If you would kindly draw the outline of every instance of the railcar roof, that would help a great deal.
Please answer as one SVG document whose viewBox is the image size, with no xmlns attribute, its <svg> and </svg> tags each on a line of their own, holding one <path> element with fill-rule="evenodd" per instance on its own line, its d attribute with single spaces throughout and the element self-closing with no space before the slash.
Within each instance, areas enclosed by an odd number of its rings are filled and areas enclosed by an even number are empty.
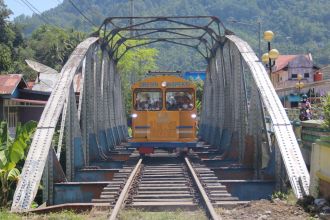
<svg viewBox="0 0 330 220">
<path fill-rule="evenodd" d="M 165 82 L 166 82 L 166 88 L 194 88 L 194 90 L 196 86 L 190 81 L 177 76 L 173 76 L 166 75 L 162 76 L 156 76 L 148 77 L 144 79 L 133 84 L 132 86 L 133 90 L 135 88 L 158 88 L 162 87 L 162 83 Z"/>
</svg>

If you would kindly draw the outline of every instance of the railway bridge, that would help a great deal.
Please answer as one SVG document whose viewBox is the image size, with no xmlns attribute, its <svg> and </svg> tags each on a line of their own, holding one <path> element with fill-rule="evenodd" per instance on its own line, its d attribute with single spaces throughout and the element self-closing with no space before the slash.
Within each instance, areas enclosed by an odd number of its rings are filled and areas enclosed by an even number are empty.
<svg viewBox="0 0 330 220">
<path fill-rule="evenodd" d="M 171 43 L 196 49 L 205 59 L 208 64 L 199 127 L 199 137 L 223 156 L 242 164 L 249 162 L 254 172 L 254 178 L 259 179 L 269 171 L 275 178 L 276 182 L 280 182 L 284 169 L 295 194 L 299 198 L 309 193 L 309 175 L 289 120 L 275 91 L 264 67 L 248 44 L 226 28 L 218 18 L 207 16 L 192 16 L 190 17 L 134 17 L 135 23 L 130 23 L 131 17 L 109 17 L 103 22 L 98 31 L 78 45 L 60 72 L 61 76 L 52 93 L 44 109 L 33 139 L 13 200 L 12 211 L 19 212 L 28 210 L 36 195 L 41 181 L 44 189 L 43 198 L 49 205 L 65 202 L 84 202 L 93 197 L 98 188 L 103 188 L 112 176 L 112 170 L 123 166 L 121 162 L 130 152 L 129 147 L 123 147 L 128 140 L 127 123 L 124 108 L 120 74 L 117 69 L 117 63 L 127 51 L 139 46 L 155 43 Z M 77 90 L 74 86 L 74 79 L 77 74 L 81 75 L 80 86 Z M 133 46 L 127 44 L 131 40 L 140 40 Z M 91 190 L 83 193 L 82 188 Z"/>
</svg>

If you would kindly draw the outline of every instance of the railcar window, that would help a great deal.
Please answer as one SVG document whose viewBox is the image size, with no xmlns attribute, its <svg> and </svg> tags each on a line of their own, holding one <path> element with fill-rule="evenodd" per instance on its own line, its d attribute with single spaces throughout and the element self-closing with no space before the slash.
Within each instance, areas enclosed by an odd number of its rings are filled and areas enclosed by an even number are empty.
<svg viewBox="0 0 330 220">
<path fill-rule="evenodd" d="M 192 110 L 194 107 L 194 92 L 192 89 L 188 89 L 182 90 L 167 90 L 166 93 L 166 109 L 170 111 L 176 111 L 180 110 L 187 111 Z"/>
<path fill-rule="evenodd" d="M 137 90 L 133 93 L 135 93 L 135 101 L 134 106 L 135 110 L 141 111 L 145 110 L 152 111 L 158 111 L 162 109 L 162 94 L 161 90 L 151 90 L 153 91 L 147 90 Z"/>
</svg>

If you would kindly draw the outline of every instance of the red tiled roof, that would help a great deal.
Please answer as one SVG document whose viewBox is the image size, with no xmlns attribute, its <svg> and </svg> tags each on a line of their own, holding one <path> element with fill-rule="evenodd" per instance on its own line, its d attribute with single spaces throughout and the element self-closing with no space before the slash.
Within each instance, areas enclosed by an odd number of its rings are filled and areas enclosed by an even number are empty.
<svg viewBox="0 0 330 220">
<path fill-rule="evenodd" d="M 277 59 L 276 60 L 276 66 L 275 64 L 276 68 L 275 71 L 277 71 L 281 70 L 287 66 L 289 62 L 295 59 L 298 55 L 279 55 Z"/>
<path fill-rule="evenodd" d="M 276 60 L 275 66 L 274 68 L 274 72 L 280 71 L 281 70 L 288 66 L 289 62 L 302 55 L 280 55 L 279 56 Z M 308 59 L 309 59 L 309 55 L 303 55 L 304 56 Z"/>
<path fill-rule="evenodd" d="M 23 75 L 21 74 L 10 74 L 6 75 L 0 75 L 0 95 L 3 95 L 12 94 L 17 87 L 20 83 L 22 80 L 24 84 L 24 87 L 26 87 L 26 84 L 23 78 Z"/>
</svg>

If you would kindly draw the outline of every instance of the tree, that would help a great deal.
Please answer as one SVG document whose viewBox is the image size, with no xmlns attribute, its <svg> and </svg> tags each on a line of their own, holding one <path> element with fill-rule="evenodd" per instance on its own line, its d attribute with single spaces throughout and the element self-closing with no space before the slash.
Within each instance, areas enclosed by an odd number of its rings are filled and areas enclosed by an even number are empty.
<svg viewBox="0 0 330 220">
<path fill-rule="evenodd" d="M 323 101 L 324 102 L 323 105 L 324 119 L 324 123 L 325 127 L 330 128 L 330 96 L 328 93 L 327 97 L 326 95 Z"/>
<path fill-rule="evenodd" d="M 8 131 L 7 122 L 1 122 L 0 127 L 0 180 L 1 186 L 0 201 L 0 205 L 3 207 L 7 205 L 9 195 L 12 189 L 11 188 L 12 184 L 18 180 L 20 173 L 19 169 L 17 167 L 18 162 L 26 158 L 26 154 L 31 142 L 31 138 L 36 128 L 37 122 L 31 121 L 22 126 L 18 125 L 16 129 L 16 134 L 14 140 L 9 136 Z"/>
<path fill-rule="evenodd" d="M 198 114 L 200 113 L 202 105 L 203 91 L 204 81 L 202 79 L 198 79 L 196 80 L 192 80 L 192 81 L 196 87 L 196 106 Z"/>
<path fill-rule="evenodd" d="M 8 71 L 10 69 L 12 61 L 11 56 L 11 51 L 9 47 L 4 44 L 0 44 L 0 52 L 1 50 L 0 57 L 0 72 Z"/>
<path fill-rule="evenodd" d="M 137 47 L 133 49 L 128 50 L 125 54 L 119 61 L 117 67 L 119 72 L 121 76 L 123 91 L 125 102 L 126 115 L 128 116 L 130 114 L 132 103 L 131 84 L 137 81 L 142 79 L 149 70 L 153 70 L 157 69 L 156 59 L 158 54 L 158 50 L 154 48 L 150 48 L 145 46 L 140 46 L 142 47 Z M 131 40 L 126 42 L 126 45 L 132 46 L 144 43 L 144 41 Z M 119 55 L 126 51 L 126 47 L 124 45 L 119 48 Z M 116 36 L 115 41 L 120 38 Z"/>
<path fill-rule="evenodd" d="M 13 12 L 9 9 L 7 7 L 4 2 L 4 0 L 0 0 L 0 28 L 4 27 L 6 24 L 7 20 L 12 13 Z"/>
<path fill-rule="evenodd" d="M 74 29 L 67 30 L 52 26 L 47 25 L 43 25 L 33 32 L 31 37 L 27 43 L 29 48 L 34 51 L 34 58 L 38 61 L 59 71 L 66 62 L 72 52 L 79 43 L 85 38 L 86 34 L 79 32 L 72 30 Z"/>
<path fill-rule="evenodd" d="M 8 9 L 3 0 L 0 0 L 0 52 L 1 50 L 0 57 L 0 73 L 4 71 L 10 70 L 9 69 L 12 61 L 11 56 L 12 56 L 11 51 L 11 42 L 14 38 L 15 33 L 12 31 L 8 25 L 8 21 L 7 20 L 12 12 Z"/>
</svg>

